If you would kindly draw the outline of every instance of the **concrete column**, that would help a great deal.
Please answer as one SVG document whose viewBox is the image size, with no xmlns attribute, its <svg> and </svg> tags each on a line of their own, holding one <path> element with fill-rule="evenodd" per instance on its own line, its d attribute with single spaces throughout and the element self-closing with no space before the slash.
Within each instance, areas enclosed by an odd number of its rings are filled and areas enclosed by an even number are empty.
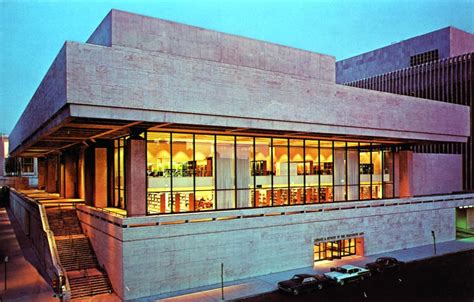
<svg viewBox="0 0 474 302">
<path fill-rule="evenodd" d="M 107 183 L 107 148 L 95 148 L 95 161 L 94 194 L 94 205 L 97 207 L 107 207 Z"/>
<path fill-rule="evenodd" d="M 141 216 L 146 215 L 146 152 L 145 154 L 146 146 L 146 141 L 140 137 L 134 137 L 127 140 L 125 148 L 125 168 L 126 176 L 125 174 L 126 184 L 126 207 L 128 216 Z"/>
<path fill-rule="evenodd" d="M 467 228 L 472 229 L 474 229 L 474 208 L 469 208 L 467 209 L 466 210 L 466 224 Z"/>
<path fill-rule="evenodd" d="M 64 197 L 67 198 L 75 198 L 76 192 L 76 181 L 77 183 L 76 177 L 77 173 L 76 168 L 76 164 L 75 157 L 73 154 L 69 154 L 65 156 L 65 164 L 64 162 L 65 168 L 65 172 L 64 179 L 65 183 L 64 187 L 65 187 Z"/>
<path fill-rule="evenodd" d="M 394 193 L 395 197 L 399 197 L 400 195 L 400 166 L 399 159 L 400 157 L 398 152 L 395 152 L 394 157 L 394 191 L 395 189 Z"/>
<path fill-rule="evenodd" d="M 86 199 L 85 186 L 85 152 L 84 148 L 79 150 L 77 166 L 78 172 L 77 170 L 78 180 L 77 178 L 78 186 L 78 198 L 85 200 Z"/>
<path fill-rule="evenodd" d="M 48 157 L 47 162 L 47 171 L 46 176 L 47 174 L 46 185 L 46 189 L 45 187 L 46 192 L 53 193 L 57 193 L 57 157 L 53 156 L 54 157 Z"/>
<path fill-rule="evenodd" d="M 408 197 L 413 196 L 413 151 L 400 151 L 399 154 L 399 189 L 400 197 Z"/>
<path fill-rule="evenodd" d="M 45 189 L 47 177 L 47 160 L 43 158 L 38 158 L 38 189 Z"/>
</svg>

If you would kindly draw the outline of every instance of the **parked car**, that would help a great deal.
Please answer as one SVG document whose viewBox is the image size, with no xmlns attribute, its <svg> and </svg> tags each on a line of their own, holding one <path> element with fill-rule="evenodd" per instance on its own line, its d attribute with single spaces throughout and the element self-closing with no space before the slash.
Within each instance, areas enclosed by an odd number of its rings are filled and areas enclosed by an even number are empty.
<svg viewBox="0 0 474 302">
<path fill-rule="evenodd" d="M 369 263 L 368 263 L 364 266 L 369 270 L 374 273 L 382 273 L 388 271 L 395 272 L 393 271 L 398 271 L 404 266 L 404 262 L 399 261 L 395 258 L 391 257 L 378 257 L 375 262 Z"/>
<path fill-rule="evenodd" d="M 354 266 L 350 265 L 345 265 L 340 267 L 334 267 L 330 269 L 330 272 L 324 274 L 327 278 L 341 285 L 345 285 L 346 283 L 363 280 L 371 275 L 370 271 L 364 268 Z"/>
<path fill-rule="evenodd" d="M 328 281 L 326 277 L 322 275 L 298 274 L 293 276 L 290 280 L 282 281 L 278 283 L 278 288 L 283 291 L 290 293 L 296 296 L 301 293 L 310 292 L 315 290 L 319 290 L 323 289 L 326 285 Z"/>
</svg>

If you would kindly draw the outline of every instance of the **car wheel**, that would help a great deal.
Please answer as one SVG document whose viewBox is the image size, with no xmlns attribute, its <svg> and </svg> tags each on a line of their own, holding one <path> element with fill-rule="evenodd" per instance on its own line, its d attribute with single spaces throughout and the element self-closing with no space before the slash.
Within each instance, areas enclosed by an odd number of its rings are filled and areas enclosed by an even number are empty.
<svg viewBox="0 0 474 302">
<path fill-rule="evenodd" d="M 318 289 L 321 290 L 323 289 L 323 285 L 322 284 L 318 284 Z"/>
<path fill-rule="evenodd" d="M 298 289 L 294 289 L 293 291 L 293 295 L 296 296 L 300 293 L 299 292 Z"/>
</svg>

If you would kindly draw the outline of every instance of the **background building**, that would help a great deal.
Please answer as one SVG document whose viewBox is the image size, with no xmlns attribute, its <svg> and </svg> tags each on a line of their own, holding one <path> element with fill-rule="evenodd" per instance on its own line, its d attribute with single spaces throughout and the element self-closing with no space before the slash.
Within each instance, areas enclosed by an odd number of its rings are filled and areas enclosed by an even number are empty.
<svg viewBox="0 0 474 302">
<path fill-rule="evenodd" d="M 452 194 L 462 190 L 462 159 L 460 154 L 424 154 L 411 152 L 406 146 L 426 142 L 465 143 L 470 134 L 469 107 L 413 97 L 360 89 L 336 84 L 334 57 L 119 11 L 112 9 L 86 43 L 66 42 L 56 58 L 10 136 L 10 153 L 14 156 L 39 157 L 39 184 L 47 193 L 10 191 L 12 207 L 24 230 L 40 248 L 51 247 L 45 267 L 54 282 L 77 294 L 78 277 L 68 279 L 63 270 L 80 272 L 81 266 L 62 254 L 75 244 L 66 241 L 64 234 L 74 234 L 84 247 L 90 241 L 96 256 L 88 265 L 99 269 L 98 278 L 108 277 L 117 295 L 126 300 L 218 283 L 223 262 L 227 281 L 312 265 L 316 261 L 352 255 L 366 255 L 432 243 L 432 230 L 440 242 L 455 239 L 456 208 L 473 205 L 474 194 Z M 39 230 L 49 233 L 41 223 L 46 215 L 54 235 L 46 238 Z M 474 224 L 474 215 L 470 212 L 465 221 Z M 55 258 L 55 246 L 59 246 L 59 259 Z M 64 213 L 66 203 L 71 209 Z"/>
<path fill-rule="evenodd" d="M 450 103 L 466 105 L 471 107 L 471 121 L 470 128 L 472 134 L 474 129 L 473 122 L 474 110 L 472 110 L 474 95 L 474 63 L 474 35 L 452 27 L 448 27 L 436 31 L 405 40 L 370 52 L 358 55 L 336 63 L 336 82 L 350 86 L 368 89 L 413 96 Z M 435 144 L 427 142 L 413 145 L 409 148 L 419 153 L 444 153 L 463 154 L 463 189 L 468 190 L 474 190 L 474 151 L 473 140 L 471 135 L 467 143 L 439 143 Z"/>
<path fill-rule="evenodd" d="M 9 143 L 8 136 L 4 135 L 0 135 L 0 186 L 11 186 L 24 189 L 29 188 L 36 188 L 38 183 L 37 159 L 32 157 L 22 158 L 23 157 L 10 158 L 8 153 Z"/>
</svg>

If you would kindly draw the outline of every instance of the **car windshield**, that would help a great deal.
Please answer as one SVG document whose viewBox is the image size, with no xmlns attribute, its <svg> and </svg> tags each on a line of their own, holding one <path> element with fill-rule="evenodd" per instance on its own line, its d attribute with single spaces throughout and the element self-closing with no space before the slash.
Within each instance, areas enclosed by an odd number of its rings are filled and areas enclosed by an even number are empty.
<svg viewBox="0 0 474 302">
<path fill-rule="evenodd" d="M 336 270 L 336 271 L 341 273 L 345 273 L 348 271 L 346 269 L 341 267 L 337 267 Z"/>
<path fill-rule="evenodd" d="M 296 275 L 292 277 L 291 280 L 300 280 L 301 278 L 302 277 Z"/>
</svg>

